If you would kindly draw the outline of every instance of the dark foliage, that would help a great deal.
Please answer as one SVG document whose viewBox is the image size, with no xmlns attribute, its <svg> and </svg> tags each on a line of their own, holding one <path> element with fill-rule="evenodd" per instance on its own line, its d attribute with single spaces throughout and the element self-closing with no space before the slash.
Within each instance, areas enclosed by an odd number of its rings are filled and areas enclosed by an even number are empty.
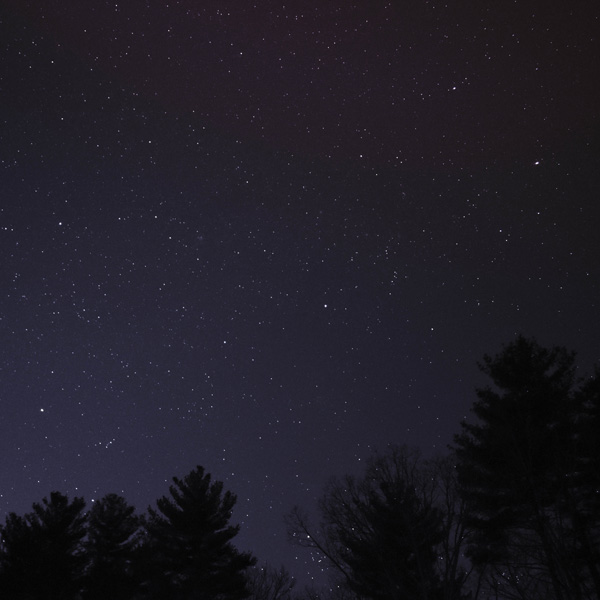
<svg viewBox="0 0 600 600">
<path fill-rule="evenodd" d="M 10 513 L 0 531 L 2 542 L 0 557 L 0 589 L 2 596 L 17 600 L 23 598 L 45 598 L 49 600 L 68 600 L 78 598 L 85 562 L 82 546 L 82 540 L 85 535 L 85 517 L 82 512 L 85 506 L 83 499 L 77 497 L 70 503 L 67 497 L 57 492 L 51 492 L 50 499 L 44 498 L 41 504 L 35 503 L 32 512 L 22 517 Z"/>
<path fill-rule="evenodd" d="M 363 478 L 346 477 L 342 480 L 333 479 L 320 502 L 321 525 L 318 531 L 312 529 L 305 514 L 297 508 L 287 517 L 289 533 L 293 542 L 320 552 L 341 576 L 339 583 L 361 598 L 384 599 L 457 599 L 461 597 L 465 576 L 458 564 L 462 534 L 461 501 L 452 489 L 454 480 L 446 461 L 424 461 L 419 454 L 404 448 L 392 447 L 385 456 L 377 456 L 371 461 Z"/>
<path fill-rule="evenodd" d="M 135 514 L 135 508 L 127 504 L 125 499 L 115 494 L 109 494 L 94 504 L 88 515 L 87 530 L 87 538 L 85 548 L 88 565 L 85 579 L 84 594 L 85 600 L 102 600 L 108 598 L 115 600 L 124 600 L 132 598 L 137 586 L 134 575 L 134 565 L 140 520 Z"/>
<path fill-rule="evenodd" d="M 147 587 L 149 597 L 231 599 L 245 598 L 248 594 L 244 571 L 256 562 L 250 554 L 238 552 L 230 542 L 237 534 L 240 527 L 229 525 L 230 516 L 237 497 L 230 492 L 223 493 L 223 483 L 211 481 L 211 477 L 199 466 L 182 480 L 175 477 L 169 489 L 171 497 L 163 497 L 157 501 L 157 510 L 150 508 L 147 528 L 149 539 L 146 551 L 150 551 L 149 563 L 153 565 L 153 573 L 149 579 Z"/>
<path fill-rule="evenodd" d="M 182 480 L 175 478 L 170 490 L 171 498 L 164 497 L 157 501 L 158 510 L 149 509 L 149 518 L 140 518 L 121 496 L 110 494 L 97 502 L 87 514 L 83 513 L 85 502 L 77 497 L 70 504 L 67 497 L 55 491 L 40 504 L 33 504 L 33 511 L 23 517 L 10 513 L 0 528 L 0 597 L 15 600 L 106 600 L 140 600 L 147 598 L 237 600 L 248 596 L 245 570 L 256 562 L 250 554 L 238 552 L 231 543 L 239 528 L 228 524 L 236 498 L 229 492 L 222 493 L 222 482 L 211 483 L 210 476 L 200 466 Z"/>
<path fill-rule="evenodd" d="M 598 584 L 598 472 L 594 470 L 598 463 L 598 444 L 591 430 L 598 427 L 597 377 L 579 389 L 575 388 L 575 355 L 562 348 L 544 349 L 533 340 L 520 337 L 495 357 L 486 356 L 481 368 L 492 380 L 495 386 L 478 390 L 472 411 L 478 419 L 476 423 L 462 423 L 462 433 L 454 438 L 463 495 L 471 509 L 470 524 L 474 531 L 470 538 L 470 556 L 477 567 L 488 570 L 489 576 L 517 597 L 569 599 L 597 598 L 600 591 Z"/>
<path fill-rule="evenodd" d="M 338 576 L 328 594 L 306 589 L 304 598 L 338 600 L 465 600 L 480 597 L 527 600 L 592 600 L 600 598 L 600 371 L 585 379 L 576 379 L 575 355 L 561 347 L 547 349 L 521 336 L 495 357 L 485 356 L 480 367 L 494 385 L 479 390 L 472 411 L 477 421 L 463 423 L 450 456 L 425 461 L 417 451 L 391 445 L 386 453 L 373 455 L 362 478 L 332 479 L 319 502 L 320 528 L 312 529 L 306 514 L 296 507 L 287 518 L 292 541 L 320 553 Z M 293 579 L 285 569 L 255 568 L 252 554 L 239 552 L 232 543 L 240 528 L 229 524 L 236 498 L 199 466 L 182 479 L 175 477 L 169 490 L 143 518 L 121 497 L 110 493 L 84 512 L 85 501 L 53 492 L 23 517 L 10 512 L 0 530 L 0 597 L 15 600 L 152 600 L 156 599 L 183 600 L 295 600 Z"/>
</svg>

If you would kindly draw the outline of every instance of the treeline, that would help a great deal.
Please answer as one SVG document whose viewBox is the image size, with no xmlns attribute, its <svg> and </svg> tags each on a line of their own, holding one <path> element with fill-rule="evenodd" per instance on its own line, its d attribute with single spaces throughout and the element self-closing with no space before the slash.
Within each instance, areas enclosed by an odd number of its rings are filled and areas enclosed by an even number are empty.
<svg viewBox="0 0 600 600">
<path fill-rule="evenodd" d="M 56 491 L 39 503 L 34 503 L 32 512 L 22 516 L 10 513 L 0 531 L 0 598 L 62 600 L 72 599 L 109 600 L 204 598 L 243 598 L 247 596 L 246 571 L 256 560 L 248 553 L 241 553 L 231 544 L 240 527 L 228 524 L 236 497 L 223 489 L 222 482 L 211 482 L 211 476 L 199 466 L 182 480 L 174 477 L 169 496 L 157 500 L 157 509 L 148 508 L 148 515 L 138 516 L 124 498 L 111 493 L 95 503 L 87 513 L 83 498 L 70 499 Z"/>
<path fill-rule="evenodd" d="M 485 356 L 479 368 L 491 379 L 491 385 L 478 390 L 472 411 L 477 420 L 464 422 L 447 456 L 425 461 L 418 453 L 399 446 L 372 458 L 362 478 L 333 479 L 319 502 L 320 523 L 313 528 L 304 512 L 296 507 L 287 517 L 291 539 L 324 555 L 338 576 L 338 592 L 375 600 L 447 600 L 484 598 L 524 600 L 598 600 L 600 596 L 600 371 L 585 379 L 576 377 L 575 355 L 560 347 L 548 349 L 520 336 L 494 357 Z"/>
<path fill-rule="evenodd" d="M 286 517 L 291 541 L 320 554 L 332 573 L 332 586 L 326 590 L 295 591 L 293 579 L 285 569 L 257 568 L 252 554 L 239 552 L 231 543 L 239 528 L 228 524 L 236 498 L 199 466 L 182 480 L 175 477 L 169 493 L 142 517 L 120 496 L 110 494 L 85 511 L 85 501 L 55 492 L 23 517 L 11 513 L 0 528 L 0 599 L 205 599 L 233 600 L 249 597 L 253 600 L 451 600 L 501 599 L 538 600 L 591 600 L 600 598 L 600 371 L 585 379 L 576 377 L 575 355 L 560 347 L 547 349 L 521 336 L 495 356 L 485 356 L 479 368 L 491 378 L 491 385 L 479 390 L 472 409 L 475 420 L 463 422 L 447 455 L 425 460 L 418 451 L 395 445 L 372 456 L 362 477 L 333 478 L 319 500 L 317 524 L 312 525 L 306 512 L 296 506 Z"/>
</svg>

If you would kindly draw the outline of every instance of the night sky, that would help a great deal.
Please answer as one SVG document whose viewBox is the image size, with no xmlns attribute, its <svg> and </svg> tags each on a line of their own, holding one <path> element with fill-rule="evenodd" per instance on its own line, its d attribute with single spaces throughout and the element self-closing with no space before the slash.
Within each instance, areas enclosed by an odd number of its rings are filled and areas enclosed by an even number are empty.
<svg viewBox="0 0 600 600">
<path fill-rule="evenodd" d="M 475 364 L 486 353 L 495 354 L 518 333 L 577 350 L 583 372 L 600 360 L 600 9 L 596 2 L 326 1 L 284 2 L 142 1 L 3 0 L 0 11 L 0 522 L 9 510 L 23 514 L 54 489 L 90 501 L 112 491 L 121 494 L 141 512 L 167 491 L 171 476 L 183 476 L 199 464 L 239 496 L 233 521 L 242 525 L 236 546 L 276 565 L 283 563 L 302 583 L 320 575 L 309 553 L 288 545 L 283 517 L 295 503 L 310 509 L 330 476 L 359 472 L 373 450 L 394 443 L 420 447 L 427 456 L 444 452 L 475 399 L 474 388 L 485 383 Z"/>
</svg>

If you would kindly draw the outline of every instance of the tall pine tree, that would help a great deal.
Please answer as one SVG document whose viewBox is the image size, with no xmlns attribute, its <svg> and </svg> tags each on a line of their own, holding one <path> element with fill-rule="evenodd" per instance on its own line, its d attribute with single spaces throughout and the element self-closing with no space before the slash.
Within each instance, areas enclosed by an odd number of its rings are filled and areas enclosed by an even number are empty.
<svg viewBox="0 0 600 600">
<path fill-rule="evenodd" d="M 171 497 L 163 497 L 157 501 L 157 510 L 150 508 L 147 526 L 148 539 L 146 546 L 152 569 L 147 587 L 150 597 L 181 599 L 207 599 L 238 600 L 247 596 L 245 570 L 256 562 L 249 553 L 241 553 L 233 546 L 232 541 L 239 531 L 239 527 L 228 524 L 237 497 L 229 491 L 223 493 L 223 482 L 211 482 L 211 477 L 199 466 L 182 479 L 175 477 L 169 489 Z"/>
<path fill-rule="evenodd" d="M 519 337 L 495 357 L 485 356 L 480 368 L 491 378 L 494 386 L 479 389 L 472 410 L 478 421 L 462 423 L 462 433 L 454 438 L 462 493 L 470 506 L 473 534 L 470 539 L 470 556 L 479 568 L 486 568 L 496 583 L 524 597 L 563 600 L 578 600 L 597 597 L 589 564 L 581 553 L 583 528 L 578 523 L 578 514 L 586 492 L 577 497 L 574 493 L 581 460 L 579 445 L 582 404 L 575 389 L 575 355 L 563 348 L 544 349 L 534 340 Z"/>
<path fill-rule="evenodd" d="M 141 520 L 136 516 L 134 507 L 127 504 L 125 499 L 115 494 L 108 494 L 93 505 L 88 515 L 87 534 L 85 548 L 88 565 L 85 580 L 85 600 L 103 600 L 107 598 L 114 600 L 129 600 L 137 586 L 134 577 L 134 561 L 138 539 L 137 533 Z"/>
<path fill-rule="evenodd" d="M 76 498 L 70 503 L 68 497 L 58 492 L 52 492 L 49 499 L 45 497 L 41 503 L 34 503 L 32 512 L 22 517 L 10 513 L 0 531 L 2 545 L 0 551 L 0 597 L 17 600 L 21 598 L 45 598 L 49 600 L 69 600 L 78 598 L 82 583 L 82 578 L 86 560 L 83 551 L 82 540 L 86 534 L 84 509 L 85 503 L 82 498 Z"/>
</svg>

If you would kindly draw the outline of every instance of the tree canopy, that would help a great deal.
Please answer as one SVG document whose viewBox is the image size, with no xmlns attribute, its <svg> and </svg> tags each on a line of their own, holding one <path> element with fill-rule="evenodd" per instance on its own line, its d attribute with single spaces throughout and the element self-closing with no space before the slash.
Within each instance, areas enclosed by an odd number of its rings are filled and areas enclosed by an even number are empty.
<svg viewBox="0 0 600 600">
<path fill-rule="evenodd" d="M 516 596 L 554 598 L 561 600 L 600 597 L 598 572 L 599 552 L 598 471 L 590 466 L 598 463 L 598 379 L 594 378 L 577 387 L 575 354 L 560 347 L 545 349 L 534 340 L 520 336 L 494 357 L 486 355 L 480 368 L 491 378 L 493 385 L 477 390 L 477 400 L 471 409 L 478 421 L 461 423 L 462 433 L 456 436 L 455 443 L 462 494 L 470 506 L 469 524 L 473 530 L 470 540 L 469 555 L 476 566 L 489 572 L 497 582 Z"/>
<path fill-rule="evenodd" d="M 223 482 L 211 482 L 211 476 L 200 465 L 183 479 L 175 477 L 169 489 L 170 497 L 164 496 L 157 501 L 157 509 L 150 508 L 146 527 L 150 537 L 153 551 L 152 562 L 158 563 L 154 573 L 159 575 L 151 580 L 153 590 L 168 588 L 171 598 L 222 598 L 234 600 L 248 596 L 244 571 L 255 563 L 255 559 L 248 553 L 241 553 L 230 543 L 239 531 L 239 526 L 230 525 L 231 512 L 236 502 L 236 496 L 228 491 L 223 493 Z"/>
<path fill-rule="evenodd" d="M 86 600 L 101 600 L 109 597 L 115 600 L 131 598 L 136 588 L 134 573 L 136 549 L 140 541 L 139 533 L 140 519 L 135 513 L 135 508 L 127 503 L 125 499 L 115 494 L 109 494 L 94 504 L 87 517 L 87 538 L 84 544 L 88 562 L 84 590 Z"/>
<path fill-rule="evenodd" d="M 53 492 L 40 503 L 33 503 L 33 511 L 22 517 L 10 512 L 0 530 L 0 597 L 14 600 L 38 598 L 46 600 L 113 599 L 141 600 L 148 598 L 235 600 L 247 597 L 245 570 L 256 562 L 251 554 L 238 552 L 232 542 L 240 528 L 229 524 L 236 496 L 224 491 L 222 482 L 213 482 L 201 466 L 182 479 L 174 478 L 169 497 L 157 500 L 157 509 L 149 509 L 147 518 L 136 516 L 134 508 L 118 495 L 109 494 L 94 504 L 89 512 L 84 512 L 85 502 L 80 498 L 70 499 L 59 492 Z"/>
<path fill-rule="evenodd" d="M 316 529 L 311 526 L 306 514 L 297 507 L 287 517 L 289 535 L 293 542 L 320 552 L 340 576 L 340 583 L 361 598 L 402 600 L 440 598 L 457 599 L 461 597 L 460 590 L 466 576 L 458 564 L 461 540 L 455 534 L 462 529 L 463 516 L 458 514 L 461 505 L 455 491 L 452 467 L 443 459 L 424 461 L 419 452 L 403 447 L 392 446 L 384 455 L 376 455 L 370 462 L 363 477 L 346 476 L 342 479 L 332 479 L 319 503 L 320 524 Z M 453 506 L 449 512 L 447 503 L 449 497 Z"/>
<path fill-rule="evenodd" d="M 240 527 L 230 523 L 237 498 L 199 465 L 183 478 L 174 477 L 167 493 L 141 516 L 118 494 L 109 494 L 87 507 L 85 501 L 54 491 L 22 516 L 10 512 L 0 526 L 0 598 L 59 600 L 189 600 L 464 600 L 598 600 L 600 592 L 600 369 L 585 378 L 577 376 L 575 354 L 561 347 L 544 348 L 534 340 L 519 336 L 494 356 L 484 355 L 480 367 L 491 383 L 477 390 L 471 418 L 462 422 L 448 455 L 425 459 L 418 450 L 392 444 L 371 457 L 363 474 L 332 477 L 317 505 L 318 523 L 313 525 L 307 511 L 296 506 L 286 517 L 290 540 L 319 554 L 334 575 L 330 591 L 307 590 L 297 593 L 294 579 L 285 568 L 255 567 L 255 557 L 233 546 Z"/>
<path fill-rule="evenodd" d="M 13 513 L 9 514 L 4 525 L 0 529 L 0 591 L 2 596 L 14 599 L 27 598 L 46 598 L 53 600 L 75 598 L 80 588 L 85 564 L 82 543 L 85 533 L 84 499 L 78 497 L 69 502 L 68 497 L 58 492 L 52 492 L 49 498 L 44 498 L 41 503 L 33 503 L 33 511 L 22 517 Z"/>
</svg>

